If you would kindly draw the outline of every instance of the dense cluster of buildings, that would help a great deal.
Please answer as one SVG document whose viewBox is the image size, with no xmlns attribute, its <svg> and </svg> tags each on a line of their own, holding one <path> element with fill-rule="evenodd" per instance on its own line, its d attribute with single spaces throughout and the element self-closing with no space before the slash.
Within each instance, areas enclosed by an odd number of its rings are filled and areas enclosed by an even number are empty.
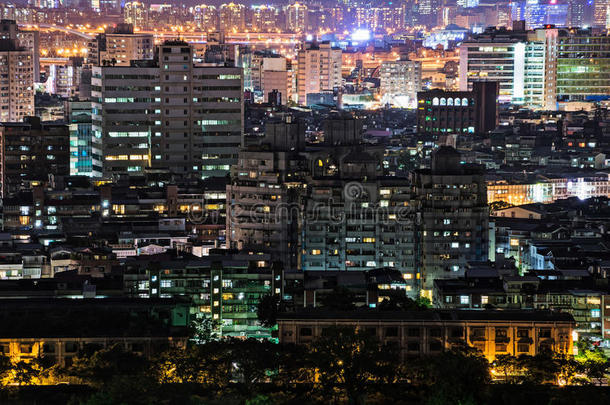
<svg viewBox="0 0 610 405">
<path fill-rule="evenodd" d="M 466 341 L 492 359 L 499 354 L 536 354 L 547 348 L 570 354 L 581 337 L 610 348 L 610 303 L 608 226 L 610 222 L 610 84 L 610 37 L 605 31 L 608 8 L 581 2 L 444 2 L 424 0 L 383 4 L 290 2 L 286 6 L 229 4 L 186 7 L 100 0 L 89 7 L 38 1 L 30 7 L 0 6 L 0 303 L 0 319 L 19 326 L 0 337 L 0 352 L 27 359 L 47 352 L 65 366 L 83 344 L 107 346 L 124 327 L 121 343 L 134 352 L 150 355 L 163 346 L 184 346 L 191 321 L 209 318 L 220 335 L 308 343 L 332 326 L 357 325 L 386 342 L 398 343 L 404 357 L 432 354 Z M 84 324 L 85 335 L 63 335 L 59 329 L 73 318 L 79 326 L 85 310 L 116 321 L 104 332 Z M 287 313 L 279 315 L 277 328 L 259 321 L 258 306 L 267 296 L 277 296 Z M 428 301 L 435 309 L 395 312 L 382 310 L 397 297 Z M 354 311 L 334 311 L 327 298 L 342 291 L 350 292 Z M 47 335 L 13 319 L 31 315 L 48 317 Z M 100 13 L 106 26 L 86 27 L 77 18 Z M 68 8 L 79 9 L 71 26 L 62 18 Z M 62 34 L 44 31 L 49 20 L 64 27 Z M 68 315 L 57 327 L 48 326 L 60 311 Z M 84 300 L 80 310 L 73 300 Z"/>
</svg>

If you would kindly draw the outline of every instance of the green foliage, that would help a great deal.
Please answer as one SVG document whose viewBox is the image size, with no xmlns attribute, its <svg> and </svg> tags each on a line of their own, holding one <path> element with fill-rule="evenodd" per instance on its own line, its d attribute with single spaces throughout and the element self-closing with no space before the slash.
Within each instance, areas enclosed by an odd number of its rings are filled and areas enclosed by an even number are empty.
<svg viewBox="0 0 610 405">
<path fill-rule="evenodd" d="M 277 315 L 279 311 L 281 302 L 281 297 L 275 293 L 274 295 L 268 294 L 263 297 L 259 302 L 257 309 L 257 314 L 259 322 L 264 326 L 271 328 L 277 325 Z"/>
<path fill-rule="evenodd" d="M 40 369 L 36 365 L 34 362 L 19 361 L 14 363 L 12 368 L 13 376 L 13 380 L 19 385 L 28 385 L 33 384 L 40 373 Z"/>
<path fill-rule="evenodd" d="M 423 375 L 424 379 L 420 383 L 434 387 L 433 394 L 430 399 L 431 403 L 480 403 L 485 387 L 490 381 L 490 366 L 486 358 L 478 351 L 468 346 L 457 346 L 446 352 L 424 359 Z"/>
<path fill-rule="evenodd" d="M 191 341 L 197 344 L 203 344 L 209 342 L 218 338 L 218 334 L 219 322 L 208 317 L 203 316 L 194 318 L 189 326 L 189 334 L 191 337 Z"/>
<path fill-rule="evenodd" d="M 351 328 L 331 328 L 311 346 L 310 353 L 312 365 L 318 371 L 320 386 L 325 394 L 330 394 L 337 388 L 342 388 L 345 394 L 350 402 L 359 402 L 366 392 L 367 382 L 376 381 L 390 382 L 395 375 L 394 371 L 398 365 L 399 354 L 395 346 L 381 345 L 373 335 Z"/>
<path fill-rule="evenodd" d="M 94 386 L 105 385 L 118 376 L 125 378 L 133 378 L 137 376 L 146 375 L 149 369 L 149 364 L 147 360 L 141 356 L 126 350 L 119 344 L 114 345 L 97 351 L 90 356 L 75 357 L 71 366 L 63 370 L 63 374 L 70 377 L 74 377 L 80 381 Z"/>
<path fill-rule="evenodd" d="M 577 357 L 548 351 L 532 356 L 499 355 L 492 364 L 496 381 L 501 380 L 505 384 L 491 384 L 490 364 L 480 352 L 466 345 L 456 345 L 450 350 L 421 358 L 402 361 L 398 345 L 384 345 L 366 329 L 351 327 L 327 327 L 320 336 L 307 345 L 277 344 L 264 340 L 230 338 L 209 340 L 199 344 L 173 348 L 149 361 L 116 345 L 98 350 L 83 350 L 62 373 L 72 381 L 88 385 L 95 393 L 87 392 L 83 403 L 91 405 L 112 404 L 248 404 L 252 405 L 309 403 L 316 404 L 340 403 L 363 404 L 453 404 L 474 405 L 494 403 L 520 403 L 526 400 L 505 402 L 493 396 L 506 397 L 522 391 L 541 388 L 545 384 L 564 384 L 570 388 L 595 389 L 594 385 L 601 384 L 608 371 L 608 359 L 600 350 L 584 350 Z M 43 358 L 12 363 L 0 355 L 0 375 L 10 376 L 16 385 L 38 384 L 57 368 Z M 585 402 L 550 402 L 558 396 L 545 388 L 533 403 L 589 403 Z"/>
<path fill-rule="evenodd" d="M 2 354 L 0 354 L 0 387 L 2 386 L 3 382 L 4 379 L 10 374 L 12 367 L 11 361 L 10 361 L 9 357 L 6 356 Z"/>
</svg>

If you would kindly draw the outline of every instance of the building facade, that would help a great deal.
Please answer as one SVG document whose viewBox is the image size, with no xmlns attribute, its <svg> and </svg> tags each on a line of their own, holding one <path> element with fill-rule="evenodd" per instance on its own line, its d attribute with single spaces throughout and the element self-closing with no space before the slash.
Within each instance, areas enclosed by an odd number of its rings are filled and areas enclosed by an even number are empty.
<svg viewBox="0 0 610 405">
<path fill-rule="evenodd" d="M 455 91 L 431 90 L 417 93 L 417 129 L 419 133 L 431 133 L 437 135 L 484 134 L 496 128 L 498 121 L 498 82 L 474 82 L 472 91 Z"/>
<path fill-rule="evenodd" d="M 242 141 L 243 127 L 242 68 L 214 66 L 196 66 L 192 64 L 193 48 L 185 43 L 178 41 L 164 43 L 158 49 L 158 61 L 148 61 L 134 62 L 130 67 L 116 66 L 99 66 L 93 68 L 92 88 L 93 108 L 93 129 L 95 136 L 102 137 L 104 160 L 104 177 L 117 173 L 141 172 L 147 167 L 164 168 L 176 173 L 192 173 L 203 177 L 224 176 L 229 172 L 230 165 L 236 162 L 238 149 Z"/>
<path fill-rule="evenodd" d="M 26 117 L 25 122 L 21 123 L 4 123 L 0 124 L 1 177 L 2 181 L 1 189 L 3 197 L 9 196 L 23 188 L 28 188 L 32 185 L 52 183 L 55 176 L 69 176 L 69 131 L 66 125 L 59 123 L 41 122 L 38 117 Z"/>
<path fill-rule="evenodd" d="M 328 92 L 332 93 L 336 89 L 340 87 L 342 83 L 341 69 L 342 61 L 342 53 L 341 49 L 333 48 L 329 42 L 324 42 L 319 44 L 313 43 L 305 43 L 303 49 L 299 50 L 297 58 L 298 65 L 297 74 L 297 83 L 298 103 L 303 105 L 307 103 L 307 95 Z"/>
<path fill-rule="evenodd" d="M 421 263 L 422 293 L 430 298 L 434 280 L 438 278 L 455 278 L 463 276 L 467 261 L 486 261 L 488 256 L 488 221 L 489 213 L 484 176 L 484 172 L 479 165 L 460 165 L 460 155 L 454 148 L 442 147 L 433 153 L 431 169 L 427 170 L 422 169 L 414 173 L 414 182 L 421 215 L 419 227 L 421 236 Z"/>
<path fill-rule="evenodd" d="M 279 314 L 278 319 L 280 343 L 307 344 L 322 336 L 326 329 L 336 327 L 349 327 L 370 333 L 384 343 L 393 343 L 398 345 L 403 359 L 435 354 L 465 343 L 479 350 L 489 361 L 493 361 L 498 355 L 535 355 L 545 350 L 549 349 L 558 353 L 572 354 L 573 348 L 572 333 L 574 329 L 574 320 L 569 314 L 546 311 L 448 311 L 432 310 L 415 313 L 409 312 L 392 312 L 381 314 L 377 312 L 327 312 L 323 310 L 313 310 L 308 312 Z"/>
<path fill-rule="evenodd" d="M 22 121 L 25 117 L 34 115 L 34 60 L 33 51 L 22 47 L 18 46 L 16 40 L 12 39 L 1 39 L 0 45 L 0 122 L 15 122 Z"/>
<path fill-rule="evenodd" d="M 421 89 L 421 79 L 422 75 L 421 66 L 421 62 L 417 61 L 401 60 L 395 61 L 383 61 L 380 67 L 380 92 L 382 103 L 402 107 L 415 108 L 417 104 L 417 94 Z"/>
</svg>

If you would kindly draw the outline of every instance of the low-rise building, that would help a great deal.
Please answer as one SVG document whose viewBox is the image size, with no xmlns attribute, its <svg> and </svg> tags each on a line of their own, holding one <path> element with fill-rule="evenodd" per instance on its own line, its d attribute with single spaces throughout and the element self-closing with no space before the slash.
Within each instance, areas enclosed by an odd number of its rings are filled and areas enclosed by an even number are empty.
<svg viewBox="0 0 610 405">
<path fill-rule="evenodd" d="M 478 311 L 426 310 L 414 312 L 407 311 L 399 312 L 367 311 L 335 312 L 320 310 L 313 310 L 304 312 L 286 313 L 278 315 L 279 339 L 281 343 L 308 344 L 322 336 L 328 328 L 339 327 L 354 328 L 370 333 L 383 343 L 395 343 L 400 347 L 402 357 L 416 357 L 443 352 L 455 345 L 467 344 L 479 350 L 491 361 L 498 355 L 534 355 L 543 350 L 549 349 L 561 353 L 571 354 L 573 350 L 573 339 L 574 321 L 570 314 L 545 311 Z"/>
</svg>

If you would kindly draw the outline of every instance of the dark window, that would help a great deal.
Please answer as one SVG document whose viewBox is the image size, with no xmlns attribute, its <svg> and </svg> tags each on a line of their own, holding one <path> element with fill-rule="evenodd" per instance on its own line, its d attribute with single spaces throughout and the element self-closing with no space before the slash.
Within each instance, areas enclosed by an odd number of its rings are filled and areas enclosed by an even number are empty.
<svg viewBox="0 0 610 405">
<path fill-rule="evenodd" d="M 429 345 L 430 351 L 440 351 L 442 348 L 442 346 L 440 342 L 436 341 L 432 342 L 431 341 Z"/>
<path fill-rule="evenodd" d="M 42 350 L 44 354 L 51 353 L 55 353 L 55 344 L 53 343 L 44 343 L 43 346 Z"/>
<path fill-rule="evenodd" d="M 305 327 L 300 329 L 300 336 L 308 337 L 313 335 L 313 333 L 312 328 L 309 328 Z"/>
<path fill-rule="evenodd" d="M 549 328 L 543 328 L 545 329 L 540 329 L 539 333 L 539 337 L 542 338 L 551 338 L 551 329 Z"/>
<path fill-rule="evenodd" d="M 420 343 L 418 342 L 409 342 L 407 346 L 408 351 L 419 351 L 420 349 Z"/>
<path fill-rule="evenodd" d="M 439 328 L 431 328 L 429 331 L 430 336 L 433 337 L 441 337 L 441 329 Z"/>
<path fill-rule="evenodd" d="M 78 344 L 75 342 L 66 342 L 65 345 L 65 351 L 69 353 L 73 353 L 77 352 L 78 348 Z"/>
<path fill-rule="evenodd" d="M 451 331 L 451 337 L 458 338 L 462 338 L 464 333 L 463 330 L 463 328 L 459 327 L 453 327 Z"/>
<path fill-rule="evenodd" d="M 131 347 L 133 352 L 142 353 L 144 352 L 144 343 L 140 342 L 134 342 L 136 343 L 132 343 Z"/>
<path fill-rule="evenodd" d="M 497 329 L 496 328 L 495 333 L 496 338 L 506 338 L 507 336 L 507 330 L 505 329 Z"/>
<path fill-rule="evenodd" d="M 398 327 L 387 327 L 385 330 L 385 336 L 388 337 L 398 337 Z"/>
<path fill-rule="evenodd" d="M 376 336 L 377 334 L 377 328 L 375 327 L 365 327 L 364 329 L 364 333 L 367 335 L 372 336 Z"/>
<path fill-rule="evenodd" d="M 520 353 L 525 353 L 529 352 L 529 344 L 525 344 L 521 343 L 517 345 L 517 351 Z"/>
<path fill-rule="evenodd" d="M 408 336 L 411 337 L 420 337 L 420 329 L 418 328 L 409 328 L 408 331 Z"/>
</svg>

